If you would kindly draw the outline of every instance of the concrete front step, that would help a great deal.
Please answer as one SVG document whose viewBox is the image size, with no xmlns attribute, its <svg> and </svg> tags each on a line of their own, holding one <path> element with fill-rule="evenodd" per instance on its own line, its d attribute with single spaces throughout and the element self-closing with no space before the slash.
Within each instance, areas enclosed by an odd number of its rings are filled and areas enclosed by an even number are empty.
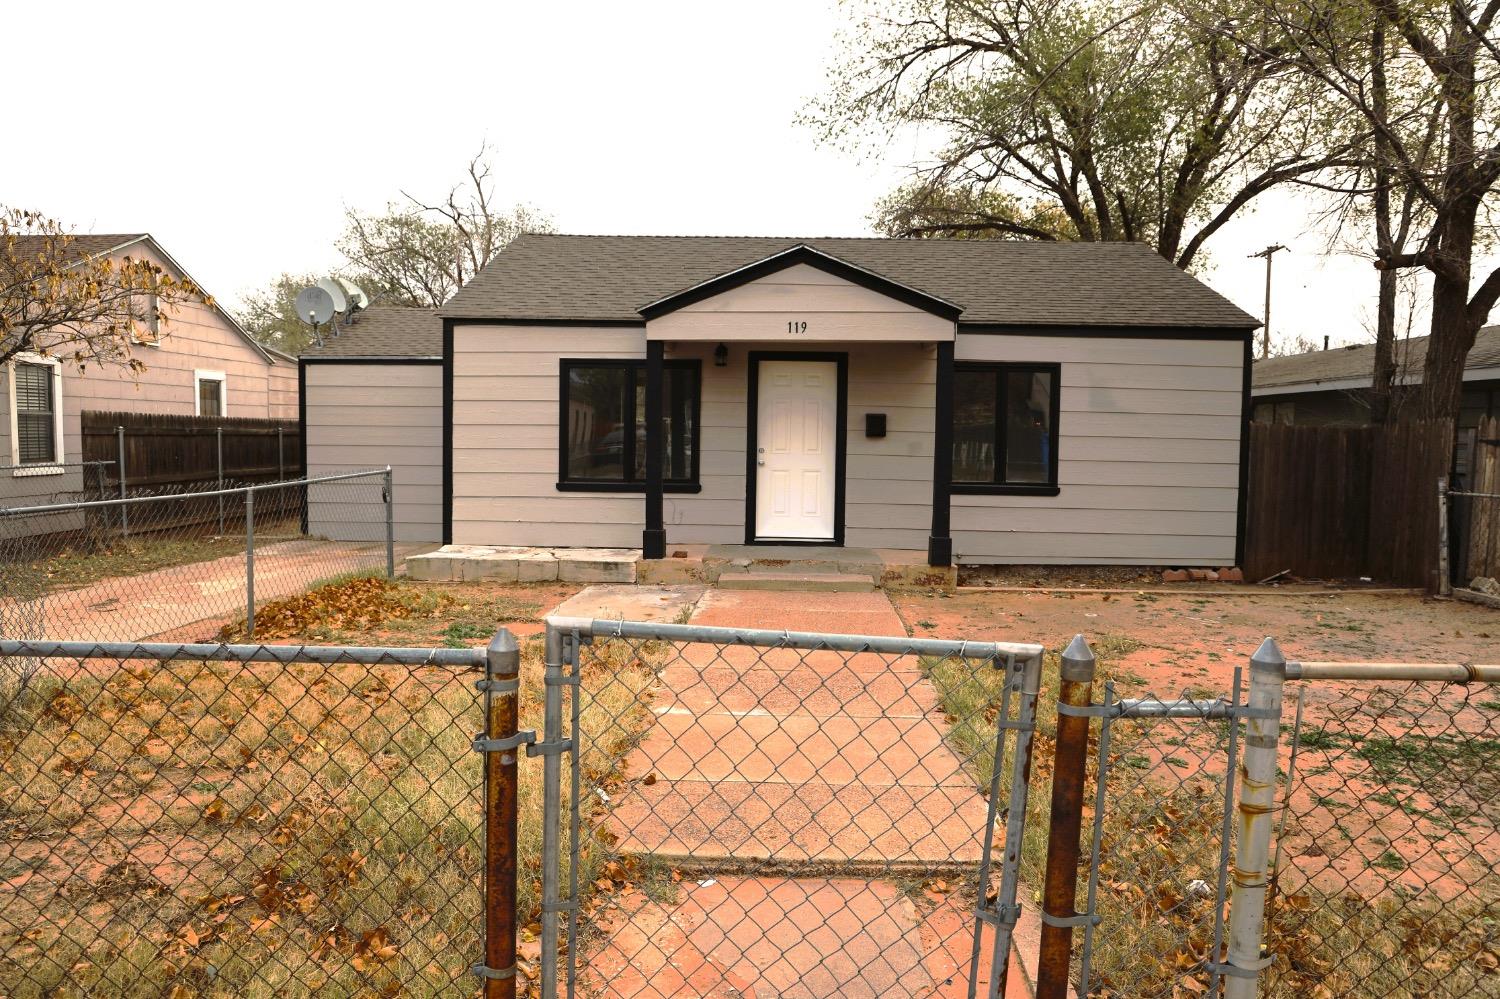
<svg viewBox="0 0 1500 999">
<path fill-rule="evenodd" d="M 536 582 L 553 581 L 599 583 L 635 583 L 640 551 L 627 549 L 540 548 L 466 545 L 447 545 L 435 551 L 406 559 L 410 578 L 421 580 L 470 581 L 485 579 L 506 582 Z"/>
<path fill-rule="evenodd" d="M 803 572 L 760 570 L 753 569 L 745 572 L 725 572 L 718 577 L 718 586 L 725 589 L 773 591 L 840 592 L 869 592 L 876 589 L 876 584 L 872 576 L 856 573 L 826 572 Z"/>
</svg>

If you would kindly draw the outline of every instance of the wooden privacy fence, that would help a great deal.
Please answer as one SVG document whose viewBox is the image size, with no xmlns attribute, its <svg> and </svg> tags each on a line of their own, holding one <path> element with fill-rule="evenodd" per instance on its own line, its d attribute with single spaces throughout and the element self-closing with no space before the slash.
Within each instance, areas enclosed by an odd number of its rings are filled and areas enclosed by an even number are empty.
<svg viewBox="0 0 1500 999">
<path fill-rule="evenodd" d="M 1475 434 L 1467 477 L 1454 485 L 1461 492 L 1455 494 L 1450 505 L 1450 530 L 1454 533 L 1455 585 L 1467 586 L 1475 577 L 1500 578 L 1500 497 L 1500 461 L 1500 417 L 1482 417 Z"/>
<path fill-rule="evenodd" d="M 1297 576 L 1321 578 L 1365 577 L 1407 585 L 1432 586 L 1437 562 L 1437 482 L 1448 473 L 1452 460 L 1454 433 L 1450 420 L 1361 427 L 1323 427 L 1253 423 L 1250 430 L 1245 567 L 1247 578 L 1258 579 L 1286 570 Z"/>
<path fill-rule="evenodd" d="M 120 449 L 120 427 L 124 429 L 124 475 L 129 488 L 163 488 L 217 481 L 220 473 L 220 451 L 222 447 L 222 477 L 227 482 L 240 483 L 284 480 L 301 477 L 301 431 L 298 423 L 254 418 L 233 418 L 121 412 L 86 411 L 82 413 L 83 460 L 118 462 Z M 119 487 L 119 464 L 105 467 L 109 487 Z"/>
</svg>

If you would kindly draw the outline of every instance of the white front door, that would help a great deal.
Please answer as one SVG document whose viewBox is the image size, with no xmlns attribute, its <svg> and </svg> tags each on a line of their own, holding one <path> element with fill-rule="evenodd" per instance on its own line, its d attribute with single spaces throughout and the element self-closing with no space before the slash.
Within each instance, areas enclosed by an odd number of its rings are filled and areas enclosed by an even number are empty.
<svg viewBox="0 0 1500 999">
<path fill-rule="evenodd" d="M 833 361 L 765 360 L 758 365 L 755 535 L 758 540 L 833 540 L 835 532 L 838 364 Z"/>
</svg>

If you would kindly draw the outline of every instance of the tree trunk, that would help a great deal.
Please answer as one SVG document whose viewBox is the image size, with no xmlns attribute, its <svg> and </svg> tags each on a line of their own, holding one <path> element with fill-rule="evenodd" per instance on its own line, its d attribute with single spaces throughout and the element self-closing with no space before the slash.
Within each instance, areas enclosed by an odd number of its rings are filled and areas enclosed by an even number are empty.
<svg viewBox="0 0 1500 999">
<path fill-rule="evenodd" d="M 1396 299 L 1398 282 L 1395 270 L 1383 269 L 1378 272 L 1377 324 L 1371 395 L 1371 422 L 1377 425 L 1388 423 L 1391 418 L 1395 365 L 1394 348 Z M 1395 251 L 1391 214 L 1392 159 L 1388 139 L 1377 129 L 1373 138 L 1374 162 L 1374 212 L 1378 256 L 1389 259 Z M 1385 37 L 1384 29 L 1377 25 L 1371 37 L 1372 95 L 1376 114 L 1383 119 L 1387 113 L 1387 91 Z"/>
<path fill-rule="evenodd" d="M 1472 347 L 1479 325 L 1471 318 L 1469 310 L 1469 289 L 1474 233 L 1478 209 L 1478 198 L 1468 195 L 1453 199 L 1452 206 L 1441 221 L 1442 230 L 1437 250 L 1439 265 L 1433 268 L 1431 334 L 1424 366 L 1421 411 L 1424 418 L 1457 420 L 1462 398 L 1462 378 L 1468 352 Z"/>
<path fill-rule="evenodd" d="M 1396 301 L 1398 281 L 1397 271 L 1387 269 L 1378 272 L 1379 281 L 1376 335 L 1371 401 L 1371 422 L 1378 425 L 1391 422 L 1393 414 L 1393 389 L 1396 371 L 1396 363 L 1394 350 Z"/>
</svg>

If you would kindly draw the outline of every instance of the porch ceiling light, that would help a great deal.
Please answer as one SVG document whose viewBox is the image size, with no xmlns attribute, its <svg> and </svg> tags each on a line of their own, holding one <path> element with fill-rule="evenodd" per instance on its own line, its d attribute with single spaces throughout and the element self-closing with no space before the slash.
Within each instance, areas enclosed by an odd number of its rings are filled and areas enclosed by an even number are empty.
<svg viewBox="0 0 1500 999">
<path fill-rule="evenodd" d="M 717 367 L 723 367 L 727 366 L 728 354 L 727 346 L 722 342 L 714 349 L 714 365 Z"/>
</svg>

